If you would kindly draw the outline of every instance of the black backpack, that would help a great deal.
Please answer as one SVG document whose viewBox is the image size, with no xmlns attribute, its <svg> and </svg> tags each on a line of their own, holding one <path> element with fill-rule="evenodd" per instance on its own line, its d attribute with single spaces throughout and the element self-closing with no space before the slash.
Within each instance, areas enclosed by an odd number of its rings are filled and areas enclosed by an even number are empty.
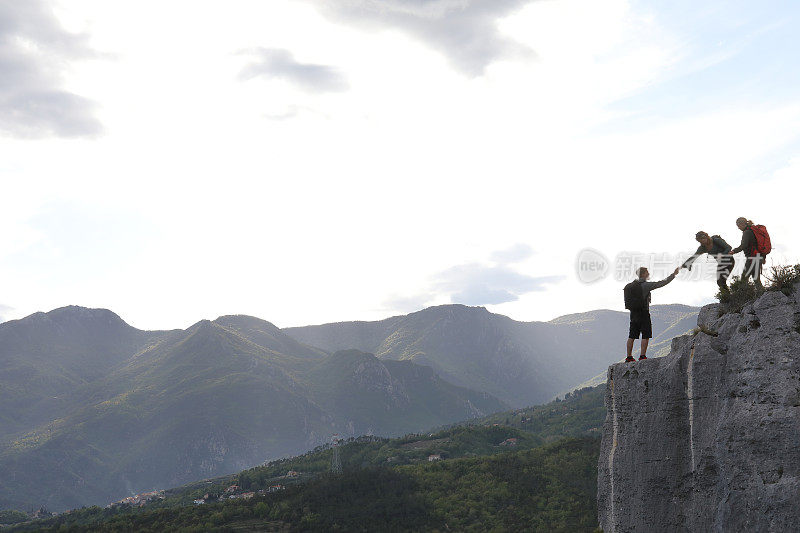
<svg viewBox="0 0 800 533">
<path fill-rule="evenodd" d="M 624 296 L 625 308 L 632 311 L 640 311 L 644 310 L 645 306 L 643 289 L 639 280 L 634 280 L 626 285 L 624 288 Z"/>
</svg>

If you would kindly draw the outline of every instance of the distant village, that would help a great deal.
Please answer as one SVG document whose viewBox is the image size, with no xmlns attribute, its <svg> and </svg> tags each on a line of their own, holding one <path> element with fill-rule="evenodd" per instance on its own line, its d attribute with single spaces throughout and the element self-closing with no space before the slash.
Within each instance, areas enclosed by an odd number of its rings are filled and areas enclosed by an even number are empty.
<svg viewBox="0 0 800 533">
<path fill-rule="evenodd" d="M 194 505 L 203 505 L 207 503 L 241 499 L 248 500 L 257 495 L 261 496 L 285 490 L 286 486 L 282 483 L 276 483 L 257 491 L 245 491 L 237 484 L 232 484 L 226 487 L 222 493 L 214 492 L 206 492 L 203 497 L 192 500 Z M 167 496 L 165 490 L 155 490 L 129 496 L 109 504 L 105 508 L 111 508 L 121 506 L 141 507 L 158 500 L 164 500 Z M 298 482 L 305 475 L 295 470 L 288 470 L 285 474 L 273 479 L 278 480 L 282 478 L 291 484 Z M 32 520 L 54 516 L 43 507 L 37 511 L 27 513 Z M 346 442 L 368 442 L 388 440 L 370 435 L 347 439 Z M 402 446 L 405 448 L 416 448 L 423 444 L 428 445 L 432 442 L 424 439 L 423 434 L 412 434 L 421 437 L 421 441 L 413 441 Z M 519 441 L 515 436 L 504 440 L 495 446 L 501 447 L 516 447 Z M 445 454 L 437 453 L 432 453 L 427 456 L 427 462 L 436 462 L 447 458 Z M 266 467 L 292 460 L 294 456 L 263 463 Z M 331 448 L 331 444 L 325 444 L 317 447 L 314 452 Z M 387 458 L 388 463 L 398 462 L 400 457 L 395 456 Z M 522 423 L 531 421 L 523 418 Z M 495 423 L 490 426 L 499 426 L 500 424 Z M 63 514 L 70 514 L 70 509 Z M 444 441 L 448 439 L 438 439 Z M 432 433 L 428 436 L 433 437 Z"/>
<path fill-rule="evenodd" d="M 161 490 L 146 492 L 124 498 L 123 499 L 112 503 L 106 506 L 106 508 L 111 508 L 116 506 L 127 505 L 140 507 L 151 501 L 159 499 L 162 500 L 165 498 L 165 491 Z"/>
<path fill-rule="evenodd" d="M 264 495 L 280 491 L 285 489 L 284 484 L 274 484 L 264 489 L 256 491 L 244 491 L 236 484 L 232 484 L 226 488 L 222 494 L 207 493 L 201 498 L 193 500 L 194 505 L 200 505 L 212 502 L 241 499 L 246 500 L 253 498 L 256 495 Z M 121 499 L 106 506 L 108 508 L 126 505 L 138 507 L 142 507 L 151 502 L 157 500 L 162 500 L 166 498 L 164 490 L 157 490 L 143 493 Z M 301 473 L 294 470 L 289 470 L 282 478 L 295 479 L 300 477 Z"/>
<path fill-rule="evenodd" d="M 241 499 L 246 500 L 253 498 L 256 494 L 263 495 L 279 491 L 284 490 L 285 486 L 281 484 L 272 485 L 265 489 L 255 491 L 241 492 L 239 486 L 234 484 L 226 488 L 225 492 L 219 496 L 215 496 L 207 493 L 202 498 L 193 500 L 194 505 L 201 505 L 210 502 L 217 501 Z M 296 477 L 300 474 L 294 471 L 290 471 L 286 477 Z"/>
</svg>

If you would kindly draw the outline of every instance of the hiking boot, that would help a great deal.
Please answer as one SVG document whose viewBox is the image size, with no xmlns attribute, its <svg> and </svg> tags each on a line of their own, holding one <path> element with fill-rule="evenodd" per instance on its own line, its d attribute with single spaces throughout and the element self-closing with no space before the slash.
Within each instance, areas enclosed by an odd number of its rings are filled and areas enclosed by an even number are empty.
<svg viewBox="0 0 800 533">
<path fill-rule="evenodd" d="M 645 360 L 648 358 L 644 355 L 640 355 L 639 360 L 642 361 L 640 360 Z"/>
<path fill-rule="evenodd" d="M 633 357 L 629 355 L 625 360 L 624 362 L 633 362 L 636 360 Z"/>
</svg>

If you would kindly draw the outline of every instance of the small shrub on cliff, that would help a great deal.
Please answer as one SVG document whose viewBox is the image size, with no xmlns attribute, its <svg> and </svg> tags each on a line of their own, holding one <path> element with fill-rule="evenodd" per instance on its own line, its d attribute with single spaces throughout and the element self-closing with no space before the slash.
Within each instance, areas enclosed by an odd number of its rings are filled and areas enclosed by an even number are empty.
<svg viewBox="0 0 800 533">
<path fill-rule="evenodd" d="M 758 294 L 755 284 L 748 278 L 744 279 L 738 276 L 734 276 L 730 279 L 729 292 L 725 292 L 721 291 L 717 292 L 716 297 L 720 302 L 724 308 L 724 312 L 741 312 L 744 306 L 755 299 Z"/>
<path fill-rule="evenodd" d="M 787 265 L 771 266 L 769 274 L 765 273 L 764 276 L 769 282 L 766 290 L 776 291 L 780 291 L 788 296 L 791 295 L 796 283 L 800 282 L 800 264 L 791 266 Z"/>
<path fill-rule="evenodd" d="M 719 291 L 715 296 L 722 305 L 723 312 L 741 312 L 744 306 L 755 300 L 760 293 L 753 282 L 749 278 L 743 279 L 738 276 L 733 276 L 730 280 L 730 292 Z M 780 291 L 788 296 L 792 294 L 796 284 L 800 284 L 800 264 L 795 265 L 781 265 L 771 266 L 768 273 L 762 274 L 767 282 L 764 290 L 773 291 Z"/>
</svg>

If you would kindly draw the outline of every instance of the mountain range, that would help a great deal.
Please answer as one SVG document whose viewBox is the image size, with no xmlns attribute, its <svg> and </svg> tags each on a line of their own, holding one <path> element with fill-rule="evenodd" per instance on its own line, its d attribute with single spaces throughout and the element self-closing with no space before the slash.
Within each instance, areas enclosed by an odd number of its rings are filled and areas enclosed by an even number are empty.
<svg viewBox="0 0 800 533">
<path fill-rule="evenodd" d="M 241 470 L 277 457 L 296 454 L 328 441 L 332 435 L 399 435 L 546 400 L 591 377 L 617 359 L 627 319 L 624 313 L 601 311 L 565 316 L 550 322 L 521 322 L 477 308 L 450 304 L 376 322 L 351 322 L 282 330 L 265 320 L 239 315 L 201 321 L 184 330 L 142 331 L 132 327 L 111 311 L 71 306 L 0 324 L 0 508 L 25 509 L 45 505 L 53 511 L 107 502 L 135 493 Z M 696 309 L 683 306 L 653 306 L 654 326 L 659 331 L 681 333 L 695 324 Z"/>
<path fill-rule="evenodd" d="M 515 408 L 543 403 L 604 372 L 610 363 L 624 358 L 624 345 L 628 329 L 628 314 L 607 309 L 563 316 L 548 322 L 521 322 L 502 315 L 491 313 L 484 308 L 459 305 L 445 305 L 425 309 L 411 314 L 372 322 L 345 322 L 283 329 L 291 337 L 329 352 L 352 348 L 375 354 L 381 360 L 409 361 L 430 367 L 444 379 L 461 386 L 492 394 Z M 655 336 L 651 341 L 650 353 L 657 354 L 667 346 L 670 339 L 693 328 L 696 324 L 697 308 L 683 305 L 656 305 L 651 308 Z"/>
</svg>

